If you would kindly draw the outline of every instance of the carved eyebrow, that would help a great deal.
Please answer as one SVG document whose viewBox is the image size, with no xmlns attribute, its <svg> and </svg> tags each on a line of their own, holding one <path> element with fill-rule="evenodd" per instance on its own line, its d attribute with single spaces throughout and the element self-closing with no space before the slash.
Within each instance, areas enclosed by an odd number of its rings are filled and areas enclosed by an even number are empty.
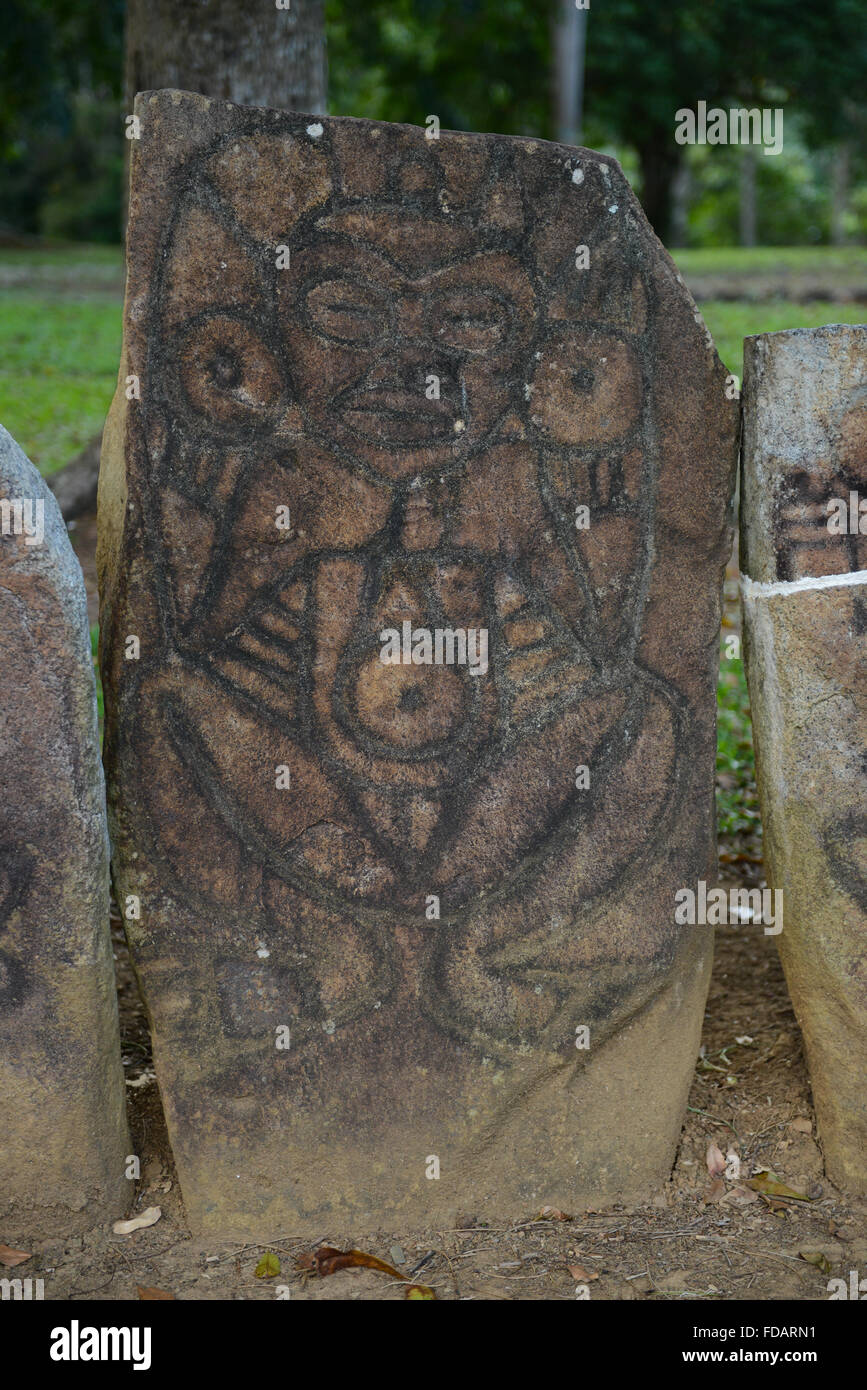
<svg viewBox="0 0 867 1390">
<path fill-rule="evenodd" d="M 357 276 L 353 277 L 345 274 L 327 274 L 323 276 L 312 276 L 303 282 L 302 291 L 305 295 L 309 295 L 314 289 L 332 286 L 345 286 L 351 291 L 362 290 L 370 284 Z M 360 311 L 371 312 L 365 304 L 354 304 L 347 306 L 341 305 L 341 307 L 356 308 Z M 384 288 L 377 285 L 373 287 L 379 289 Z"/>
<path fill-rule="evenodd" d="M 360 239 L 355 239 L 345 235 L 333 236 L 312 246 L 300 247 L 298 251 L 312 251 L 312 264 L 308 279 L 320 278 L 327 269 L 337 266 L 340 256 L 339 271 L 333 278 L 345 278 L 356 282 L 358 278 L 358 267 L 355 263 L 360 259 L 365 268 L 379 272 L 379 276 L 393 276 L 396 271 L 401 274 L 405 273 L 400 265 L 380 249 Z M 346 264 L 351 255 L 352 263 Z"/>
</svg>

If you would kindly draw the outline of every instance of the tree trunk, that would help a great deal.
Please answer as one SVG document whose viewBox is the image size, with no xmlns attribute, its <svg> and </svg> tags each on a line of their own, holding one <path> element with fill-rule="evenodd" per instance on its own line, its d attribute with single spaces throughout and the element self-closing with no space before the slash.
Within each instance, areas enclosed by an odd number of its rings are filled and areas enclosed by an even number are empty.
<svg viewBox="0 0 867 1390">
<path fill-rule="evenodd" d="M 323 0 L 291 0 L 290 8 L 278 8 L 274 0 L 261 0 L 252 4 L 236 0 L 127 0 L 125 91 L 128 112 L 137 91 L 175 87 L 243 105 L 268 106 L 317 114 L 325 111 L 327 84 Z"/>
<path fill-rule="evenodd" d="M 574 0 L 557 0 L 551 23 L 552 35 L 552 73 L 553 119 L 555 139 L 567 144 L 579 144 L 581 140 L 587 9 L 577 7 Z"/>
<path fill-rule="evenodd" d="M 757 158 L 755 148 L 747 146 L 741 153 L 739 165 L 739 242 L 742 247 L 755 247 L 757 243 L 757 203 L 756 186 Z"/>
<path fill-rule="evenodd" d="M 278 9 L 274 0 L 263 0 L 247 8 L 238 0 L 127 0 L 125 83 L 126 111 L 131 114 L 135 92 L 174 87 L 243 105 L 260 105 L 320 114 L 326 109 L 327 75 L 323 0 L 291 0 L 291 9 Z M 101 433 L 51 481 L 67 521 L 96 508 Z"/>
<path fill-rule="evenodd" d="M 660 240 L 668 244 L 671 236 L 674 183 L 680 168 L 681 154 L 679 147 L 672 145 L 672 132 L 667 129 L 663 132 L 653 132 L 652 138 L 645 140 L 638 147 L 638 152 L 642 183 L 641 203 L 647 216 Z"/>
<path fill-rule="evenodd" d="M 850 179 L 850 147 L 844 143 L 837 146 L 833 152 L 831 172 L 831 243 L 836 246 L 845 245 L 848 237 L 847 216 L 849 205 Z"/>
<path fill-rule="evenodd" d="M 689 164 L 684 158 L 672 184 L 672 205 L 670 245 L 677 248 L 686 247 L 688 243 L 688 219 L 693 183 Z"/>
</svg>

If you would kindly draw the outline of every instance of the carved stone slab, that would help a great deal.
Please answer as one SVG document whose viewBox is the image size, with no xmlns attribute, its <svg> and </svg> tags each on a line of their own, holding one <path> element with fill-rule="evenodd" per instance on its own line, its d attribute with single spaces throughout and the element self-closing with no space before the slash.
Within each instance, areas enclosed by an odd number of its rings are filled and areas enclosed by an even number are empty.
<svg viewBox="0 0 867 1390">
<path fill-rule="evenodd" d="M 522 1209 L 540 1202 L 648 1189 L 671 1160 L 697 1044 L 711 954 L 704 930 L 674 926 L 675 889 L 714 872 L 713 791 L 717 642 L 738 414 L 702 320 L 614 162 L 591 152 L 537 142 L 232 107 L 174 91 L 141 95 L 133 159 L 124 360 L 103 456 L 100 508 L 109 790 L 119 893 L 140 903 L 127 925 L 154 1021 L 156 1062 L 188 1209 L 195 1224 L 318 1231 L 323 1221 Z"/>
</svg>

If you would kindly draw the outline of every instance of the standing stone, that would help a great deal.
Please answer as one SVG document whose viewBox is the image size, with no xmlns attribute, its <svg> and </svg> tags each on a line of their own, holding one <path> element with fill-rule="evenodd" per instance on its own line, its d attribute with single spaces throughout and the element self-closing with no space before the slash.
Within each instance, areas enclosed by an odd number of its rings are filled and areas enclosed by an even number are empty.
<svg viewBox="0 0 867 1390">
<path fill-rule="evenodd" d="M 747 663 L 769 883 L 783 892 L 784 926 L 777 940 L 792 999 L 804 1037 L 827 1174 L 840 1186 L 867 1192 L 867 717 L 867 326 L 836 326 L 761 335 L 746 341 L 741 547 Z"/>
<path fill-rule="evenodd" d="M 119 889 L 142 903 L 128 930 L 153 1020 L 155 1060 L 188 1213 L 194 1226 L 266 1232 L 509 1213 L 647 1191 L 669 1171 L 697 1048 L 712 950 L 706 929 L 675 926 L 675 890 L 714 874 L 713 785 L 718 634 L 738 410 L 696 309 L 613 160 L 553 144 L 234 107 L 176 91 L 139 96 L 140 138 L 133 153 L 124 357 L 103 453 L 100 501 L 109 792 Z"/>
<path fill-rule="evenodd" d="M 0 1238 L 6 1242 L 62 1234 L 122 1213 L 130 1197 L 123 1162 L 129 1151 L 109 923 L 108 847 L 93 671 L 83 579 L 55 499 L 9 433 L 0 426 L 0 1117 Z"/>
</svg>

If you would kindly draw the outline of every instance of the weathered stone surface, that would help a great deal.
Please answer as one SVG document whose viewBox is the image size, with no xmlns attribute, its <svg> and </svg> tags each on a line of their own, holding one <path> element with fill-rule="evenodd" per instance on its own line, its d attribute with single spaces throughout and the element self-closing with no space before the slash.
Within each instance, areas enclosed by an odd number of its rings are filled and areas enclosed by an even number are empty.
<svg viewBox="0 0 867 1390">
<path fill-rule="evenodd" d="M 795 1010 L 804 1036 L 826 1169 L 836 1184 L 867 1191 L 867 706 L 867 517 L 849 526 L 851 495 L 867 498 L 867 327 L 839 326 L 770 334 L 746 340 L 741 562 L 744 573 L 746 652 L 769 883 L 783 891 L 784 927 L 777 940 Z M 845 501 L 847 530 L 829 530 L 829 501 Z"/>
<path fill-rule="evenodd" d="M 138 98 L 142 131 L 133 156 L 124 360 L 104 446 L 100 499 L 109 793 L 119 893 L 141 897 L 142 917 L 127 924 L 155 1026 L 155 1058 L 188 1212 L 195 1226 L 317 1231 L 336 1222 L 503 1212 L 648 1190 L 671 1162 L 698 1040 L 711 953 L 706 931 L 674 927 L 674 890 L 715 872 L 712 817 L 717 643 L 738 410 L 696 310 L 614 162 L 590 152 L 506 137 L 465 135 L 232 107 L 169 91 Z M 486 628 L 488 666 L 382 664 L 382 632 Z M 140 659 L 125 659 L 129 636 L 140 638 Z M 575 1047 L 579 1027 L 590 1027 L 590 1050 Z"/>
<path fill-rule="evenodd" d="M 123 1174 L 128 1145 L 109 924 L 107 831 L 84 583 L 55 499 L 11 436 L 0 426 L 0 1116 L 0 1234 L 7 1242 L 77 1229 L 123 1212 L 131 1189 Z"/>
</svg>

